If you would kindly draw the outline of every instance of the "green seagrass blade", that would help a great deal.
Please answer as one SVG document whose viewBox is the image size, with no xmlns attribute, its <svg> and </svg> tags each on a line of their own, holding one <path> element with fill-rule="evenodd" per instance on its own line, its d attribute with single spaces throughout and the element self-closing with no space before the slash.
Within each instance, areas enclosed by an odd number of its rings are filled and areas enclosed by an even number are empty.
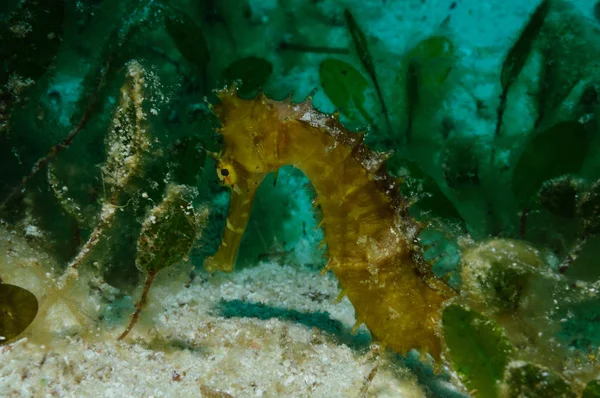
<svg viewBox="0 0 600 398">
<path fill-rule="evenodd" d="M 38 302 L 36 298 L 32 293 L 25 289 L 14 285 L 0 283 L 0 345 L 4 344 L 16 337 L 25 330 L 34 319 L 38 310 Z"/>
</svg>

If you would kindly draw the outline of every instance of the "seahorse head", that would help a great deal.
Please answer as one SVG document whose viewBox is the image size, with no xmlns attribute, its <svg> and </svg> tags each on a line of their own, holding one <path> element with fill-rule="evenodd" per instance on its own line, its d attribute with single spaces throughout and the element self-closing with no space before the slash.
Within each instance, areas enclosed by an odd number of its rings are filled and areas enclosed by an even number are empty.
<svg viewBox="0 0 600 398">
<path fill-rule="evenodd" d="M 221 121 L 222 127 L 217 130 L 222 135 L 224 143 L 224 149 L 218 163 L 218 176 L 224 184 L 233 186 L 240 181 L 242 177 L 253 174 L 265 174 L 278 169 L 281 165 L 277 155 L 279 134 L 277 130 L 281 127 L 280 111 L 274 101 L 269 100 L 261 93 L 252 100 L 245 100 L 237 96 L 236 88 L 232 87 L 218 92 L 220 103 L 213 106 L 213 111 Z"/>
<path fill-rule="evenodd" d="M 227 222 L 219 251 L 205 262 L 205 267 L 210 270 L 232 271 L 241 238 L 246 227 L 254 198 L 259 185 L 269 172 L 276 171 L 286 163 L 278 156 L 281 145 L 285 144 L 279 131 L 282 129 L 280 105 L 275 101 L 269 100 L 261 93 L 252 100 L 245 100 L 239 97 L 235 86 L 217 92 L 220 103 L 213 106 L 212 110 L 221 122 L 221 127 L 217 130 L 223 138 L 223 148 L 217 159 L 217 175 L 223 185 L 230 187 L 232 191 Z"/>
</svg>

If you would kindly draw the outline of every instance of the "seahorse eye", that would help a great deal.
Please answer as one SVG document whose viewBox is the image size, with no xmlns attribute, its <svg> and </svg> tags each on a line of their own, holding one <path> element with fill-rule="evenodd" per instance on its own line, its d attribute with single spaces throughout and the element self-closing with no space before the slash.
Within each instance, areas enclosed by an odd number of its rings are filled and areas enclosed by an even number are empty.
<svg viewBox="0 0 600 398">
<path fill-rule="evenodd" d="M 217 167 L 217 175 L 220 180 L 224 185 L 233 186 L 237 181 L 237 176 L 233 167 L 230 163 L 225 161 L 221 161 Z"/>
</svg>

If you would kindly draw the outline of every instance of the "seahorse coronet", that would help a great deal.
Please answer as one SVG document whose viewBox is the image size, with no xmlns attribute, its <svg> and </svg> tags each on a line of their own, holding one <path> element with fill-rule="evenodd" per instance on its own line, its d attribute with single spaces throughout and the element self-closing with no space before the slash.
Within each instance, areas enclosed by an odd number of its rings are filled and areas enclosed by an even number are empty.
<svg viewBox="0 0 600 398">
<path fill-rule="evenodd" d="M 237 228 L 225 228 L 219 250 L 204 263 L 209 271 L 232 271 L 241 239 L 247 224 L 255 193 L 265 176 L 285 165 L 291 165 L 302 170 L 312 184 L 317 196 L 315 202 L 324 216 L 320 224 L 324 232 L 328 264 L 324 269 L 335 274 L 345 295 L 354 306 L 359 326 L 364 322 L 378 342 L 403 355 L 415 347 L 439 360 L 441 353 L 440 318 L 444 303 L 456 293 L 432 273 L 430 265 L 424 259 L 418 236 L 423 226 L 408 214 L 409 201 L 401 195 L 398 180 L 388 174 L 385 166 L 390 153 L 374 152 L 364 144 L 364 134 L 352 133 L 343 126 L 337 116 L 323 113 L 314 108 L 310 96 L 300 103 L 293 103 L 290 96 L 282 101 L 270 100 L 261 90 L 252 100 L 238 97 L 236 86 L 230 86 L 216 92 L 221 102 L 211 108 L 223 125 L 217 130 L 223 138 L 223 148 L 219 161 L 234 169 L 228 171 L 235 175 L 235 183 L 229 185 L 232 190 L 227 222 Z"/>
</svg>

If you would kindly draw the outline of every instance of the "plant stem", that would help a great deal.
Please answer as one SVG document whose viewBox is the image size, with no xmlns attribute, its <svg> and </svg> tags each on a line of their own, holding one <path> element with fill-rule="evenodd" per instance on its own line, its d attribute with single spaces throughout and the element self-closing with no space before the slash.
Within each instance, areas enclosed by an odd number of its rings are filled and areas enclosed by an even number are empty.
<svg viewBox="0 0 600 398">
<path fill-rule="evenodd" d="M 136 310 L 132 317 L 128 326 L 122 334 L 118 338 L 119 342 L 120 341 L 124 340 L 133 328 L 137 322 L 139 318 L 141 312 L 147 303 L 147 297 L 152 283 L 155 277 L 157 272 L 148 273 L 141 297 L 136 306 Z"/>
</svg>

